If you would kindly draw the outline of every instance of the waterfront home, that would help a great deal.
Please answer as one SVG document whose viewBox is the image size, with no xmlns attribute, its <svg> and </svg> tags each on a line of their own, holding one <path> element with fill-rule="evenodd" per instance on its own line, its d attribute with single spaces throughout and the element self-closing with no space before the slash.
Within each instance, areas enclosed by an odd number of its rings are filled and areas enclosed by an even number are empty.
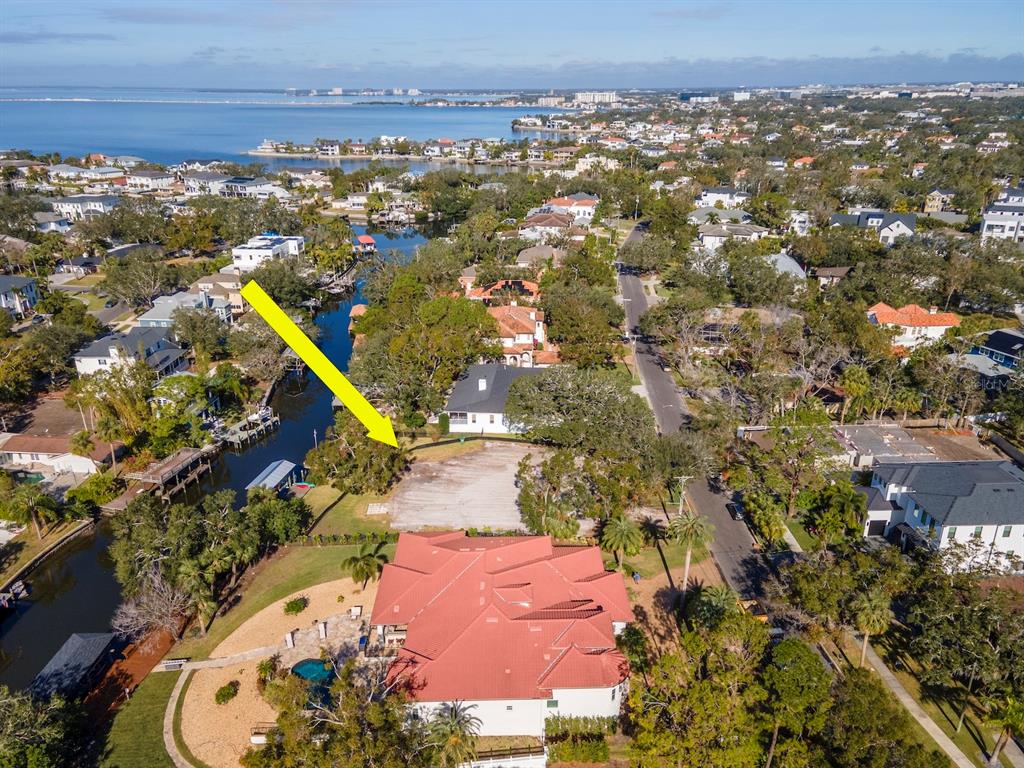
<svg viewBox="0 0 1024 768">
<path fill-rule="evenodd" d="M 909 304 L 896 309 L 880 301 L 866 311 L 869 322 L 893 332 L 893 346 L 905 349 L 909 349 L 938 340 L 951 328 L 959 326 L 961 321 L 955 313 L 941 312 L 934 305 L 927 310 L 915 304 Z"/>
<path fill-rule="evenodd" d="M 191 197 L 203 195 L 222 195 L 225 183 L 229 181 L 232 177 L 226 174 L 210 170 L 190 170 L 182 174 L 185 197 Z"/>
<path fill-rule="evenodd" d="M 19 276 L 0 275 L 0 307 L 17 318 L 24 316 L 33 309 L 39 299 L 38 289 L 34 279 Z"/>
<path fill-rule="evenodd" d="M 59 234 L 65 234 L 71 227 L 71 220 L 65 215 L 58 213 L 46 211 L 36 211 L 32 216 L 35 229 L 41 233 L 55 232 Z"/>
<path fill-rule="evenodd" d="M 553 716 L 617 718 L 627 689 L 629 664 L 616 646 L 616 638 L 633 618 L 622 573 L 606 570 L 599 547 L 559 546 L 548 536 L 472 537 L 461 532 L 401 533 L 393 560 L 383 568 L 370 619 L 378 643 L 397 651 L 389 671 L 390 680 L 406 679 L 411 683 L 412 709 L 425 720 L 447 701 L 463 701 L 478 720 L 480 736 L 544 736 L 546 719 Z"/>
<path fill-rule="evenodd" d="M 208 291 L 201 290 L 197 292 L 180 292 L 167 296 L 161 296 L 156 299 L 153 307 L 138 318 L 139 327 L 146 328 L 171 328 L 174 324 L 175 313 L 179 310 L 205 310 L 211 312 L 223 322 L 229 324 L 232 319 L 232 309 L 230 304 L 226 299 L 214 296 Z"/>
<path fill-rule="evenodd" d="M 291 196 L 288 191 L 264 177 L 252 177 L 236 176 L 225 180 L 221 186 L 219 194 L 224 197 L 239 198 L 249 198 L 263 200 L 274 198 L 281 200 L 288 200 Z"/>
<path fill-rule="evenodd" d="M 281 236 L 263 235 L 251 238 L 247 243 L 232 248 L 232 264 L 224 269 L 229 271 L 234 270 L 245 272 L 250 272 L 270 260 L 300 255 L 304 252 L 305 238 L 301 236 Z"/>
<path fill-rule="evenodd" d="M 519 425 L 509 423 L 504 414 L 505 406 L 510 387 L 515 380 L 522 376 L 540 373 L 540 368 L 514 366 L 495 363 L 473 364 L 456 380 L 443 410 L 449 416 L 449 432 L 459 433 L 516 434 L 522 431 Z"/>
<path fill-rule="evenodd" d="M 133 170 L 128 173 L 127 180 L 127 185 L 129 189 L 140 191 L 154 191 L 170 189 L 176 180 L 174 174 L 167 171 L 153 170 Z"/>
<path fill-rule="evenodd" d="M 83 475 L 95 474 L 110 460 L 110 446 L 105 443 L 96 442 L 86 455 L 79 455 L 72 450 L 70 436 L 42 436 L 23 434 L 0 435 L 0 461 L 6 468 L 35 469 L 49 473 L 60 474 L 69 473 Z M 123 446 L 116 442 L 114 449 L 116 454 Z"/>
<path fill-rule="evenodd" d="M 126 332 L 116 332 L 103 337 L 89 344 L 73 355 L 74 362 L 79 375 L 86 375 L 110 370 L 121 365 L 143 361 L 161 378 L 189 367 L 185 350 L 171 340 L 171 333 L 169 328 L 136 327 Z"/>
<path fill-rule="evenodd" d="M 999 564 L 1014 572 L 1024 570 L 1024 472 L 1010 462 L 997 460 L 886 464 L 879 464 L 874 467 L 871 485 L 879 490 L 892 505 L 887 516 L 877 516 L 867 521 L 867 529 L 898 541 L 901 546 L 925 546 L 935 549 L 943 549 L 955 543 L 977 542 L 983 546 L 976 559 L 981 563 Z"/>
<path fill-rule="evenodd" d="M 89 216 L 104 214 L 111 212 L 121 201 L 121 197 L 117 195 L 76 195 L 62 198 L 57 198 L 51 201 L 52 206 L 55 212 L 70 221 L 78 221 Z"/>
</svg>

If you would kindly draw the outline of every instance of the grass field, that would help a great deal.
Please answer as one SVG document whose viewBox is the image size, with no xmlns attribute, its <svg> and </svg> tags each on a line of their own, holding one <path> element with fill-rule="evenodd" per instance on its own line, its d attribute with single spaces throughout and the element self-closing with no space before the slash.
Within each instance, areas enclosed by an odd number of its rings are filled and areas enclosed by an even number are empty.
<svg viewBox="0 0 1024 768">
<path fill-rule="evenodd" d="M 319 487 L 307 494 L 306 499 L 314 511 L 314 518 L 317 522 L 311 531 L 312 535 L 358 534 L 383 533 L 388 530 L 385 518 L 366 517 L 367 504 L 380 501 L 385 497 L 370 495 L 347 495 L 343 496 L 335 489 L 327 487 Z M 324 494 L 318 494 L 316 498 L 310 500 L 317 492 L 323 490 Z M 314 503 L 323 507 L 319 511 Z"/>
<path fill-rule="evenodd" d="M 107 738 L 106 748 L 99 764 L 101 768 L 170 768 L 174 765 L 164 749 L 162 731 L 164 713 L 172 691 L 180 673 L 151 673 L 139 685 L 128 702 L 122 706 L 116 715 Z"/>
<path fill-rule="evenodd" d="M 299 590 L 344 576 L 340 563 L 358 549 L 355 545 L 334 546 L 296 546 L 284 548 L 270 560 L 257 566 L 253 579 L 245 588 L 241 601 L 225 615 L 214 620 L 205 636 L 188 636 L 168 652 L 170 657 L 206 659 L 217 645 L 246 620 L 266 606 Z M 393 545 L 389 550 L 389 556 L 393 556 Z"/>
<path fill-rule="evenodd" d="M 682 568 L 685 560 L 685 551 L 682 547 L 667 541 L 660 542 L 661 554 L 656 547 L 648 546 L 637 556 L 624 558 L 624 563 L 626 567 L 624 572 L 628 574 L 634 571 L 639 572 L 643 578 L 650 578 L 665 573 L 665 562 L 670 569 Z M 704 560 L 708 553 L 704 548 L 695 548 L 690 563 L 695 564 Z M 611 569 L 615 567 L 614 559 L 610 555 L 606 561 Z"/>
<path fill-rule="evenodd" d="M 26 530 L 0 548 L 0 585 L 11 578 L 34 557 L 58 541 L 64 535 L 81 524 L 82 520 L 74 520 L 45 528 L 43 540 L 39 539 L 32 525 L 27 526 Z"/>
</svg>

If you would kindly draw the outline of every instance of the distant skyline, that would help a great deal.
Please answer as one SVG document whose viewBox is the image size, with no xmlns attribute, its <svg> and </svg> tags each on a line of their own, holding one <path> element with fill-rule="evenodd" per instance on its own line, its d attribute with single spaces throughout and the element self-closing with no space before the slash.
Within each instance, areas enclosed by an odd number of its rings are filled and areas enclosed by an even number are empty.
<svg viewBox="0 0 1024 768">
<path fill-rule="evenodd" d="M 976 0 L 972 2 L 763 2 L 539 1 L 500 2 L 319 0 L 177 0 L 78 0 L 5 0 L 0 7 L 0 86 L 77 85 L 81 86 L 299 88 L 415 87 L 420 88 L 664 88 L 999 80 L 1024 80 L 1024 3 L 1014 0 Z"/>
</svg>

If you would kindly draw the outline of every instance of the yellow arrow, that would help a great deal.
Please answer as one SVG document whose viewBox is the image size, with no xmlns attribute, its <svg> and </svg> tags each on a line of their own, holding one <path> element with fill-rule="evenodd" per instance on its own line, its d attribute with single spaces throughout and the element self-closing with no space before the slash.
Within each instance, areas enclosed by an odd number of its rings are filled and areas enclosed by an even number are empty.
<svg viewBox="0 0 1024 768">
<path fill-rule="evenodd" d="M 368 430 L 367 435 L 372 439 L 397 448 L 398 444 L 390 418 L 378 412 L 311 340 L 283 311 L 255 280 L 247 283 L 241 290 L 241 294 L 267 323 L 310 368 Z"/>
</svg>

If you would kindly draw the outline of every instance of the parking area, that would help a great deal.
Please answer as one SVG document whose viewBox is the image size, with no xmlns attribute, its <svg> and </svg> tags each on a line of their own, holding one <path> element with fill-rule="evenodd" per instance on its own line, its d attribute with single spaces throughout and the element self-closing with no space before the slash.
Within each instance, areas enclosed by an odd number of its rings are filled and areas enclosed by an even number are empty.
<svg viewBox="0 0 1024 768">
<path fill-rule="evenodd" d="M 523 444 L 488 441 L 480 451 L 439 461 L 416 461 L 409 474 L 400 483 L 388 504 L 391 526 L 400 530 L 414 530 L 434 528 L 489 528 L 497 530 L 518 529 L 521 524 L 516 502 L 517 490 L 514 483 L 517 466 L 521 458 L 532 451 L 536 455 L 539 449 Z"/>
</svg>

